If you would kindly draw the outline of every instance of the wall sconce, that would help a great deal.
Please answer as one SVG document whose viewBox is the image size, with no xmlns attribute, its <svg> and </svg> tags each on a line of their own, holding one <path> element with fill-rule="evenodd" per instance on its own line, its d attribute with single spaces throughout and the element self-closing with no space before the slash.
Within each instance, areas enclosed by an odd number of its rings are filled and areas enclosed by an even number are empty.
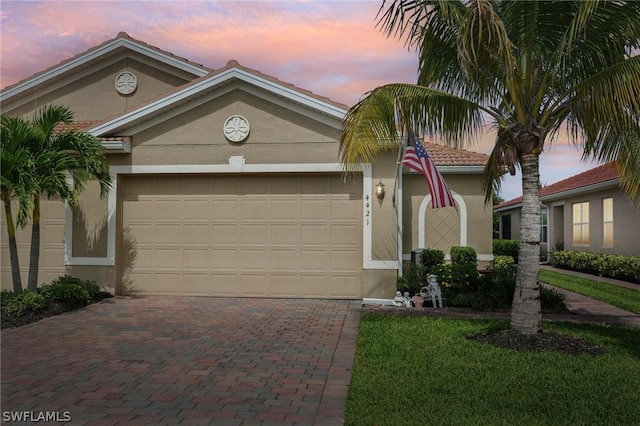
<svg viewBox="0 0 640 426">
<path fill-rule="evenodd" d="M 385 189 L 385 185 L 379 179 L 379 181 L 376 185 L 375 195 L 381 203 L 384 198 L 386 193 Z"/>
</svg>

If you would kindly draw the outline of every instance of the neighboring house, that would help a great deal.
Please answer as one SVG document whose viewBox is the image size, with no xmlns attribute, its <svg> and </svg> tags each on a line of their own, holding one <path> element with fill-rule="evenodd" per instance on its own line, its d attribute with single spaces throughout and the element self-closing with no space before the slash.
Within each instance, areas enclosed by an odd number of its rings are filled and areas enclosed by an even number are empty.
<svg viewBox="0 0 640 426">
<path fill-rule="evenodd" d="M 233 62 L 215 71 L 119 33 L 117 37 L 3 90 L 0 94 L 2 114 L 28 117 L 45 104 L 67 105 L 76 113 L 75 127 L 101 138 L 115 180 L 108 199 L 99 199 L 97 185 L 88 187 L 75 211 L 56 201 L 43 202 L 40 283 L 66 273 L 94 280 L 117 294 L 204 295 L 262 297 L 339 298 L 393 298 L 399 266 L 417 247 L 438 247 L 448 252 L 452 245 L 474 246 L 481 260 L 491 260 L 492 211 L 484 205 L 478 178 L 488 157 L 484 155 L 425 144 L 458 202 L 458 212 L 453 208 L 433 210 L 428 207 L 430 199 L 424 177 L 405 170 L 402 191 L 394 191 L 397 159 L 392 152 L 345 180 L 338 159 L 339 133 L 348 107 Z M 11 287 L 7 241 L 2 238 L 2 288 Z M 29 230 L 19 231 L 21 265 L 27 267 Z M 386 197 L 380 202 L 375 196 L 378 181 L 386 185 Z M 400 251 L 397 244 L 399 227 L 403 230 Z M 403 201 L 396 210 L 395 199 Z M 400 227 L 397 210 L 402 211 Z"/>
<path fill-rule="evenodd" d="M 583 251 L 607 254 L 640 255 L 640 211 L 637 205 L 626 196 L 620 188 L 620 177 L 613 163 L 608 163 L 553 184 L 541 188 L 541 249 L 542 259 L 546 259 L 546 254 L 559 247 L 572 251 Z M 493 210 L 500 215 L 500 239 L 519 239 L 520 218 L 523 196 L 496 205 Z"/>
</svg>

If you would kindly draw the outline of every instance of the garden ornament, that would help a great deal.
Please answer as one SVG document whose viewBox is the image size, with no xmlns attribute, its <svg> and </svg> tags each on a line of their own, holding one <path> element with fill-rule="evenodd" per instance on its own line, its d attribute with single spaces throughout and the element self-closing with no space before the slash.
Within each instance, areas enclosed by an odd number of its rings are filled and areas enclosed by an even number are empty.
<svg viewBox="0 0 640 426">
<path fill-rule="evenodd" d="M 427 279 L 428 285 L 428 291 L 431 297 L 434 308 L 437 308 L 436 299 L 439 303 L 440 308 L 444 307 L 443 306 L 441 289 L 437 281 L 437 275 L 429 275 Z"/>
<path fill-rule="evenodd" d="M 407 307 L 413 307 L 412 300 L 409 295 L 409 292 L 404 292 L 403 298 L 404 300 L 404 306 Z"/>
<path fill-rule="evenodd" d="M 400 291 L 396 291 L 396 295 L 392 302 L 393 305 L 396 306 L 405 306 L 405 302 L 404 297 L 403 297 L 401 292 Z"/>
</svg>

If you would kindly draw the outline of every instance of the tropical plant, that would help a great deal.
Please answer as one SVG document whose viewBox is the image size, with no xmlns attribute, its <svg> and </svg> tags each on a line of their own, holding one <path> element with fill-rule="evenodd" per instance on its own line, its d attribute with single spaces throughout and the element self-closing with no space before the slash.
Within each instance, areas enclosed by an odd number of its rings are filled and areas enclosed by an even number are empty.
<svg viewBox="0 0 640 426">
<path fill-rule="evenodd" d="M 0 156 L 1 160 L 0 167 L 0 196 L 4 207 L 8 237 L 13 287 L 15 293 L 22 292 L 22 286 L 16 237 L 16 226 L 24 227 L 33 208 L 32 189 L 34 185 L 35 170 L 30 153 L 27 148 L 27 141 L 39 138 L 37 132 L 27 121 L 20 118 L 2 116 L 0 131 Z M 18 209 L 16 219 L 13 215 L 12 204 L 16 200 Z"/>
<path fill-rule="evenodd" d="M 40 245 L 40 201 L 43 196 L 49 199 L 55 198 L 64 201 L 73 207 L 77 204 L 78 194 L 82 192 L 89 181 L 95 179 L 99 182 L 101 198 L 107 196 L 111 185 L 111 179 L 103 148 L 99 140 L 88 133 L 66 128 L 65 125 L 73 122 L 73 113 L 69 108 L 62 106 L 47 106 L 38 111 L 33 120 L 33 125 L 41 137 L 30 141 L 28 148 L 33 159 L 37 184 L 33 193 L 32 225 L 28 290 L 35 290 L 37 285 Z"/>
<path fill-rule="evenodd" d="M 346 114 L 341 134 L 340 156 L 347 172 L 355 170 L 362 163 L 369 163 L 382 152 L 402 147 L 402 135 L 417 130 L 455 147 L 470 143 L 489 122 L 498 129 L 495 144 L 482 178 L 487 203 L 491 202 L 491 194 L 499 191 L 505 168 L 513 175 L 518 166 L 522 171 L 523 198 L 517 283 L 511 314 L 511 329 L 532 335 L 541 331 L 540 285 L 538 281 L 540 233 L 539 154 L 565 130 L 569 140 L 583 148 L 584 156 L 604 162 L 615 161 L 621 174 L 621 187 L 632 197 L 637 196 L 640 185 L 640 101 L 640 56 L 631 53 L 640 47 L 640 1 L 603 1 L 397 0 L 381 5 L 379 25 L 387 35 L 406 39 L 408 46 L 419 51 L 418 84 L 389 84 L 373 89 Z"/>
</svg>

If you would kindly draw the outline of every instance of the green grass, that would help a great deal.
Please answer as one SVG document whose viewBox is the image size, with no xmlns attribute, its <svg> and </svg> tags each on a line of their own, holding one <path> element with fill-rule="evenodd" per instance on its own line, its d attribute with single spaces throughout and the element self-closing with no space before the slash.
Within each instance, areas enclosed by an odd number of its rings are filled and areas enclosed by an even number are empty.
<svg viewBox="0 0 640 426">
<path fill-rule="evenodd" d="M 610 304 L 633 313 L 640 314 L 640 285 L 638 290 L 631 289 L 588 279 L 560 273 L 553 271 L 541 270 L 539 276 L 541 282 L 545 283 L 593 298 Z"/>
<path fill-rule="evenodd" d="M 466 340 L 465 336 L 490 329 L 507 327 L 508 322 L 500 320 L 466 320 L 441 318 L 384 316 L 364 314 L 361 321 L 356 357 L 346 408 L 346 425 L 568 425 L 624 425 L 639 424 L 640 413 L 640 329 L 564 323 L 545 323 L 545 331 L 576 335 L 605 347 L 608 353 L 600 356 L 576 356 L 547 352 L 523 352 L 499 348 Z"/>
</svg>

